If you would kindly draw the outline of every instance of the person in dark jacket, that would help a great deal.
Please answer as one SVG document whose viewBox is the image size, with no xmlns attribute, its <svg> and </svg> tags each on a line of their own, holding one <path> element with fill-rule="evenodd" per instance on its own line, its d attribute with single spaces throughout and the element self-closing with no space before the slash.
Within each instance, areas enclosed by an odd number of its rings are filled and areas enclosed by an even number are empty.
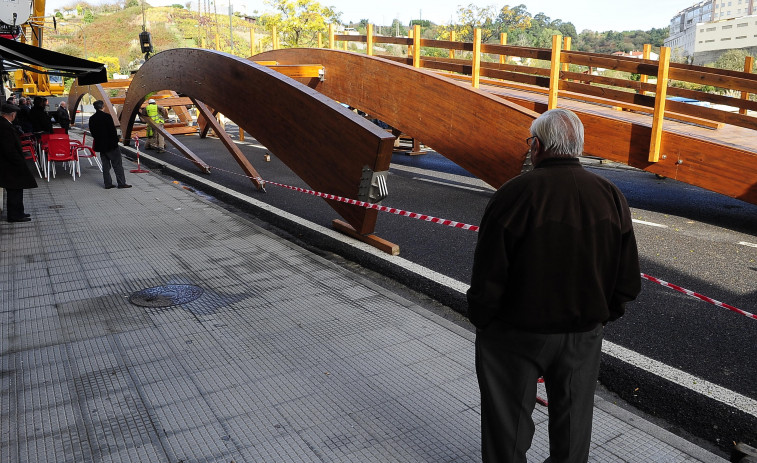
<svg viewBox="0 0 757 463">
<path fill-rule="evenodd" d="M 31 221 L 30 215 L 25 213 L 23 201 L 23 189 L 36 188 L 37 184 L 31 172 L 27 166 L 17 131 L 12 124 L 19 109 L 16 105 L 3 104 L 0 109 L 0 186 L 6 190 L 7 202 L 7 222 L 26 222 Z"/>
<path fill-rule="evenodd" d="M 20 110 L 16 113 L 16 122 L 18 122 L 21 128 L 23 133 L 33 133 L 33 127 L 31 121 L 30 115 L 31 107 L 31 99 L 29 98 L 21 97 L 19 106 Z"/>
<path fill-rule="evenodd" d="M 584 129 L 576 114 L 564 109 L 546 111 L 532 123 L 528 144 L 535 169 L 508 181 L 495 194 L 484 212 L 474 257 L 471 285 L 467 293 L 470 320 L 476 327 L 476 366 L 481 395 L 483 462 L 525 462 L 535 429 L 531 416 L 534 409 L 537 379 L 543 376 L 548 394 L 550 461 L 571 463 L 586 462 L 589 456 L 595 386 L 598 375 L 604 324 L 624 315 L 625 303 L 635 299 L 641 288 L 638 254 L 629 207 L 621 191 L 608 181 L 584 169 L 577 158 L 583 151 Z"/>
<path fill-rule="evenodd" d="M 58 107 L 56 114 L 56 120 L 60 126 L 64 129 L 67 134 L 68 132 L 71 121 L 69 112 L 67 108 L 67 102 L 61 102 Z"/>
<path fill-rule="evenodd" d="M 34 102 L 33 106 L 29 112 L 29 117 L 33 132 L 36 133 L 40 132 L 47 133 L 52 133 L 53 129 L 50 115 L 46 112 L 47 99 L 39 96 L 34 98 Z"/>
<path fill-rule="evenodd" d="M 96 111 L 89 119 L 89 128 L 93 138 L 93 149 L 100 153 L 103 169 L 103 174 L 105 189 L 110 189 L 114 187 L 110 171 L 112 165 L 119 189 L 128 188 L 132 186 L 126 183 L 125 176 L 122 164 L 122 156 L 118 145 L 119 137 L 113 119 L 111 115 L 103 111 L 104 103 L 101 99 L 92 103 Z"/>
</svg>

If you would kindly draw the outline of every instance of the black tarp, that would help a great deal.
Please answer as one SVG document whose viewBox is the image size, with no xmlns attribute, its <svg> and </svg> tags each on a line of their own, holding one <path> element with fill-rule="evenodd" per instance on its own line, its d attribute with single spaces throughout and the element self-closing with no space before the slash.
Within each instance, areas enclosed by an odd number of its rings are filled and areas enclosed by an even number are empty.
<svg viewBox="0 0 757 463">
<path fill-rule="evenodd" d="M 72 77 L 78 77 L 78 85 L 90 85 L 107 82 L 107 71 L 104 64 L 91 61 L 17 42 L 9 39 L 0 38 L 0 58 L 5 61 L 6 65 L 38 72 L 39 70 L 29 68 L 30 64 L 48 69 L 42 73 Z"/>
</svg>

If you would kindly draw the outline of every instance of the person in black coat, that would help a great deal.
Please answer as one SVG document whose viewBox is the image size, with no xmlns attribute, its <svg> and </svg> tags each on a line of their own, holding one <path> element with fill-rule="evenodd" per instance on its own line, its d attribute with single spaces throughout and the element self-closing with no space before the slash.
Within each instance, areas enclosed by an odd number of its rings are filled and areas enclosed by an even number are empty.
<svg viewBox="0 0 757 463">
<path fill-rule="evenodd" d="M 31 172 L 27 166 L 17 131 L 12 124 L 19 109 L 16 105 L 4 104 L 0 108 L 0 186 L 7 191 L 7 222 L 26 222 L 31 221 L 30 215 L 25 213 L 23 201 L 23 189 L 36 188 L 37 184 Z"/>
<path fill-rule="evenodd" d="M 56 120 L 60 126 L 64 129 L 67 134 L 71 123 L 70 115 L 67 106 L 67 102 L 61 102 L 56 112 Z"/>
<path fill-rule="evenodd" d="M 100 153 L 103 167 L 103 174 L 105 189 L 110 189 L 114 187 L 110 173 L 111 165 L 114 171 L 119 189 L 132 187 L 126 183 L 125 176 L 122 164 L 122 156 L 118 145 L 119 137 L 113 119 L 111 115 L 103 111 L 104 102 L 100 100 L 94 102 L 95 114 L 90 117 L 89 122 L 89 129 L 93 138 L 93 149 Z"/>
<path fill-rule="evenodd" d="M 38 133 L 36 132 L 52 133 L 53 129 L 50 115 L 46 111 L 47 99 L 42 97 L 35 97 L 33 106 L 29 112 L 29 116 L 33 132 Z"/>
</svg>

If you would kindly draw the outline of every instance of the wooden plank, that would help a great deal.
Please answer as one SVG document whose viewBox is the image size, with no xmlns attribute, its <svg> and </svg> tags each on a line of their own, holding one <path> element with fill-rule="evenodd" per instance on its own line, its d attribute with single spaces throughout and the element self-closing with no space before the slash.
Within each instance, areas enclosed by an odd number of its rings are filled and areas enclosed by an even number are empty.
<svg viewBox="0 0 757 463">
<path fill-rule="evenodd" d="M 754 66 L 754 57 L 748 55 L 745 59 L 744 72 L 750 74 L 751 74 Z M 745 101 L 749 101 L 749 92 L 743 91 L 741 93 L 741 99 Z M 743 115 L 747 115 L 747 109 L 743 107 L 738 112 Z"/>
<path fill-rule="evenodd" d="M 323 70 L 323 66 L 316 64 L 286 65 L 277 64 L 279 65 L 270 65 L 266 67 L 292 78 L 318 78 L 320 75 L 319 71 Z"/>
<path fill-rule="evenodd" d="M 668 74 L 670 58 L 670 47 L 661 47 L 660 52 L 656 94 L 655 101 L 655 107 L 653 116 L 652 131 L 650 139 L 649 158 L 650 162 L 659 162 L 661 146 L 664 115 L 666 108 L 666 102 L 668 82 Z"/>
<path fill-rule="evenodd" d="M 526 58 L 537 59 L 547 61 L 551 61 L 551 50 L 549 49 L 530 47 L 522 47 L 509 45 L 491 44 L 482 44 L 482 53 L 496 54 L 521 57 L 522 58 Z"/>
<path fill-rule="evenodd" d="M 522 141 L 529 136 L 529 126 L 537 114 L 489 94 L 474 89 L 469 85 L 455 82 L 424 69 L 417 69 L 379 58 L 358 54 L 346 54 L 335 51 L 311 49 L 287 49 L 263 53 L 260 58 L 275 59 L 283 63 L 298 63 L 304 60 L 321 62 L 328 70 L 330 76 L 323 82 L 312 83 L 313 87 L 328 97 L 359 109 L 417 139 L 491 185 L 499 186 L 508 179 L 520 174 L 526 151 Z M 475 111 L 461 111 L 460 108 L 475 108 Z M 372 89 L 383 89 L 379 93 Z"/>
<path fill-rule="evenodd" d="M 174 135 L 192 135 L 197 134 L 197 127 L 183 126 L 181 127 L 166 128 L 166 131 Z M 136 136 L 140 138 L 147 138 L 146 130 L 144 124 L 140 124 L 143 128 L 140 129 L 135 127 L 130 134 L 132 139 Z"/>
<path fill-rule="evenodd" d="M 120 88 L 124 88 L 124 89 L 128 88 L 131 82 L 131 79 L 122 79 L 118 80 L 111 80 L 107 82 L 104 82 L 100 84 L 103 88 L 107 88 L 111 89 L 116 88 L 116 89 Z"/>
<path fill-rule="evenodd" d="M 376 36 L 373 40 L 377 43 L 384 43 L 402 45 L 412 45 L 411 39 L 403 37 Z"/>
<path fill-rule="evenodd" d="M 367 165 L 374 171 L 389 170 L 393 138 L 375 125 L 314 90 L 290 78 L 247 60 L 208 50 L 181 48 L 167 50 L 151 57 L 136 74 L 122 111 L 122 119 L 127 135 L 145 94 L 166 88 L 165 69 L 171 69 L 171 89 L 210 105 L 227 116 L 284 162 L 296 174 L 313 189 L 344 197 L 357 197 L 363 167 Z M 360 234 L 371 234 L 375 227 L 377 211 L 328 200 L 328 204 Z M 311 59 L 294 61 L 276 59 L 275 53 L 287 53 L 289 48 L 255 55 L 252 60 L 274 60 L 284 64 L 317 63 Z M 329 50 L 298 49 L 308 53 L 321 52 L 346 57 L 366 55 Z M 195 76 L 199 75 L 214 76 L 213 86 Z M 348 84 L 353 75 L 346 79 L 337 72 L 333 80 L 344 80 Z M 310 197 L 303 196 L 302 201 L 313 201 Z M 383 63 L 388 62 L 377 58 L 370 58 Z"/>
<path fill-rule="evenodd" d="M 407 54 L 412 54 L 413 60 L 413 66 L 417 68 L 420 67 L 421 45 L 420 46 L 421 38 L 421 32 L 420 25 L 416 24 L 413 28 L 413 42 L 412 53 Z"/>
<path fill-rule="evenodd" d="M 366 243 L 390 255 L 394 256 L 399 255 L 400 249 L 398 245 L 371 234 L 365 235 L 358 234 L 353 227 L 342 221 L 336 219 L 331 222 L 334 229 L 362 242 Z"/>
<path fill-rule="evenodd" d="M 167 130 L 154 122 L 149 117 L 145 121 L 151 128 L 165 138 L 165 141 L 170 143 L 204 173 L 210 174 L 210 166 L 206 164 L 203 160 L 198 157 L 187 147 L 182 143 Z"/>
<path fill-rule="evenodd" d="M 500 34 L 500 43 L 501 45 L 505 45 L 507 44 L 507 40 L 508 34 L 504 32 Z M 507 55 L 499 55 L 499 64 L 506 64 L 508 59 Z"/>
<path fill-rule="evenodd" d="M 675 67 L 671 67 L 669 75 L 670 79 L 724 88 L 752 93 L 757 93 L 757 76 L 743 72 L 734 71 L 730 71 L 730 74 L 726 74 L 712 68 L 704 68 L 708 71 Z"/>
<path fill-rule="evenodd" d="M 229 136 L 221 125 L 211 113 L 211 110 L 203 103 L 197 100 L 193 100 L 194 104 L 202 114 L 226 148 L 237 162 L 240 167 L 249 178 L 258 190 L 264 190 L 260 175 Z"/>
<path fill-rule="evenodd" d="M 563 60 L 571 64 L 590 67 L 594 68 L 598 67 L 626 72 L 653 75 L 657 75 L 658 62 L 653 60 L 647 60 L 625 57 L 617 57 L 608 55 L 576 51 L 564 52 Z"/>
<path fill-rule="evenodd" d="M 559 87 L 561 47 L 560 36 L 554 34 L 552 44 L 552 52 L 550 72 L 550 81 L 548 97 L 548 108 L 553 109 L 557 107 L 557 100 Z"/>
<path fill-rule="evenodd" d="M 439 48 L 452 50 L 465 51 L 473 51 L 473 44 L 464 42 L 457 42 L 452 39 L 450 41 L 442 40 L 425 39 L 421 39 L 421 46 L 426 47 Z"/>
<path fill-rule="evenodd" d="M 477 27 L 474 31 L 474 44 L 472 64 L 472 85 L 474 88 L 478 88 L 480 79 L 481 71 L 481 29 Z"/>
</svg>

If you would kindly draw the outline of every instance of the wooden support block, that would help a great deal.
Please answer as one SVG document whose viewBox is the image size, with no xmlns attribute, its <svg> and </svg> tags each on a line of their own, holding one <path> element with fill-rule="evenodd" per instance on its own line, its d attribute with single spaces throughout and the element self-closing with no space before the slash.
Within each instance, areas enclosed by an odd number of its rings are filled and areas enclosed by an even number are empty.
<svg viewBox="0 0 757 463">
<path fill-rule="evenodd" d="M 655 108 L 653 116 L 652 130 L 650 142 L 649 154 L 648 158 L 649 162 L 658 162 L 660 157 L 664 116 L 668 82 L 668 77 L 670 61 L 670 47 L 661 47 L 660 52 L 658 70 L 657 90 L 655 96 Z"/>
<path fill-rule="evenodd" d="M 353 227 L 346 223 L 335 218 L 332 222 L 334 229 L 349 236 L 372 246 L 381 251 L 394 256 L 399 255 L 400 250 L 398 245 L 387 241 L 373 234 L 363 235 L 358 234 Z"/>
<path fill-rule="evenodd" d="M 320 78 L 320 71 L 324 69 L 322 65 L 316 64 L 304 64 L 302 65 L 268 65 L 269 68 L 287 76 L 293 78 Z"/>
</svg>

